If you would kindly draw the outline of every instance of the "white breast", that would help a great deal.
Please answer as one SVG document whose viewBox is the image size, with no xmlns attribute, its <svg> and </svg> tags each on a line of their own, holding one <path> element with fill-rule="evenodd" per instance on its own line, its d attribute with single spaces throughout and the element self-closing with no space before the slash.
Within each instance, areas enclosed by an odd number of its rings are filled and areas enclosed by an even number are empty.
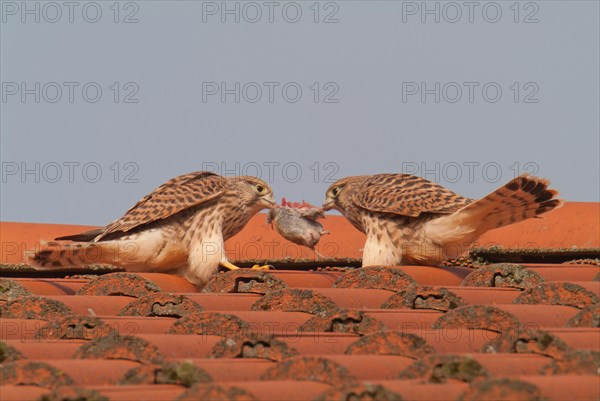
<svg viewBox="0 0 600 401">
<path fill-rule="evenodd" d="M 402 260 L 402 250 L 398 249 L 398 245 L 393 241 L 384 225 L 377 222 L 374 218 L 366 217 L 363 219 L 370 219 L 370 221 L 363 221 L 363 226 L 367 228 L 367 239 L 364 247 L 362 264 L 363 266 L 378 265 L 384 265 L 388 266 L 401 264 Z"/>
<path fill-rule="evenodd" d="M 195 282 L 202 281 L 207 281 L 213 273 L 217 272 L 218 268 L 220 262 L 226 260 L 225 247 L 221 224 L 205 224 L 205 221 L 210 221 L 216 216 L 209 216 L 193 225 L 190 229 L 194 230 L 189 246 L 189 257 L 188 270 L 185 274 L 187 279 Z M 207 227 L 213 227 L 209 231 Z"/>
</svg>

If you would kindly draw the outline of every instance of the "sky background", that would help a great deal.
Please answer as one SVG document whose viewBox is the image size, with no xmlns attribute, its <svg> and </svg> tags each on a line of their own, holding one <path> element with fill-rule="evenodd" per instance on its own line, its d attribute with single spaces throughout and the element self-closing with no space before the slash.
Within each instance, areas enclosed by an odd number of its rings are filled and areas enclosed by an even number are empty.
<svg viewBox="0 0 600 401">
<path fill-rule="evenodd" d="M 103 225 L 122 215 L 133 203 L 168 179 L 183 173 L 205 169 L 228 175 L 257 175 L 270 183 L 277 197 L 322 204 L 327 186 L 344 176 L 385 172 L 406 172 L 423 176 L 470 198 L 483 196 L 521 172 L 531 172 L 549 179 L 567 201 L 600 201 L 599 1 L 474 2 L 471 9 L 462 2 L 380 1 L 294 2 L 108 1 L 64 3 L 1 1 L 0 45 L 2 94 L 0 114 L 2 178 L 0 219 L 8 221 Z"/>
</svg>

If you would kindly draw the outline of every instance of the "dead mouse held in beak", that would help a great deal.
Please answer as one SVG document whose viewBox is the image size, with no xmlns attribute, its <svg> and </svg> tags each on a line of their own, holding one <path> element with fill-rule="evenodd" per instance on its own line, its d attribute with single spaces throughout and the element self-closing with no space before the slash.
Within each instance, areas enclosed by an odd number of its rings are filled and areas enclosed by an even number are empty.
<svg viewBox="0 0 600 401">
<path fill-rule="evenodd" d="M 283 197 L 281 206 L 277 205 L 270 209 L 267 219 L 267 223 L 271 223 L 273 228 L 282 236 L 288 240 L 300 245 L 305 246 L 313 250 L 318 257 L 323 258 L 316 250 L 316 246 L 322 235 L 329 234 L 317 220 L 324 217 L 324 210 L 304 202 L 287 202 Z"/>
</svg>

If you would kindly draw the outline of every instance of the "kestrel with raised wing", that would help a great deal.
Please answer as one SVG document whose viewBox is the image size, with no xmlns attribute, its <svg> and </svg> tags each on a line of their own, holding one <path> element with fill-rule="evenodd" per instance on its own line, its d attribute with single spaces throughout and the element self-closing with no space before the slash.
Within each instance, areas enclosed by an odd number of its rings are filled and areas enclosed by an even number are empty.
<svg viewBox="0 0 600 401">
<path fill-rule="evenodd" d="M 549 180 L 526 175 L 518 176 L 497 190 L 478 200 L 465 198 L 435 183 L 419 177 L 406 174 L 378 174 L 367 176 L 356 176 L 344 178 L 332 184 L 326 192 L 325 210 L 336 209 L 344 215 L 353 226 L 367 235 L 363 253 L 362 265 L 437 265 L 449 258 L 456 258 L 470 248 L 471 244 L 486 231 L 538 216 L 561 206 L 564 202 L 556 197 L 559 192 L 548 188 Z"/>
<path fill-rule="evenodd" d="M 84 233 L 56 238 L 56 240 L 68 240 L 77 242 L 49 242 L 45 249 L 37 251 L 30 259 L 32 265 L 42 269 L 55 269 L 69 267 L 79 267 L 90 264 L 109 264 L 122 267 L 128 271 L 164 272 L 180 275 L 196 284 L 205 283 L 211 275 L 217 271 L 219 265 L 232 269 L 237 269 L 227 260 L 223 242 L 238 233 L 256 213 L 275 204 L 271 188 L 261 179 L 246 176 L 238 177 L 225 177 L 209 172 L 200 171 L 175 177 L 162 185 L 139 201 L 119 219 L 102 228 Z"/>
</svg>

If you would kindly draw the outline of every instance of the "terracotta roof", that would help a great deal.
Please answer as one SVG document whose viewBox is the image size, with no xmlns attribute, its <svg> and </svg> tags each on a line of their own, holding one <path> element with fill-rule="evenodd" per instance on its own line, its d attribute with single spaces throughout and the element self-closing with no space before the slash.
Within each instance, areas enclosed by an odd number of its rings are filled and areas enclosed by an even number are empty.
<svg viewBox="0 0 600 401">
<path fill-rule="evenodd" d="M 600 396 L 600 203 L 570 203 L 542 219 L 531 220 L 490 232 L 480 240 L 481 248 L 443 267 L 410 266 L 357 268 L 364 237 L 341 217 L 328 216 L 323 223 L 332 234 L 322 238 L 318 251 L 329 259 L 318 261 L 312 252 L 283 240 L 265 222 L 265 214 L 256 216 L 242 232 L 227 243 L 229 256 L 244 265 L 264 260 L 277 268 L 271 271 L 242 270 L 216 274 L 206 287 L 199 289 L 180 277 L 151 273 L 136 274 L 96 268 L 40 274 L 22 265 L 24 250 L 33 249 L 40 240 L 82 231 L 91 227 L 5 222 L 0 224 L 2 248 L 0 276 L 0 400 L 32 400 L 47 395 L 58 400 L 76 396 L 97 400 L 198 400 L 480 400 L 598 400 Z"/>
</svg>

